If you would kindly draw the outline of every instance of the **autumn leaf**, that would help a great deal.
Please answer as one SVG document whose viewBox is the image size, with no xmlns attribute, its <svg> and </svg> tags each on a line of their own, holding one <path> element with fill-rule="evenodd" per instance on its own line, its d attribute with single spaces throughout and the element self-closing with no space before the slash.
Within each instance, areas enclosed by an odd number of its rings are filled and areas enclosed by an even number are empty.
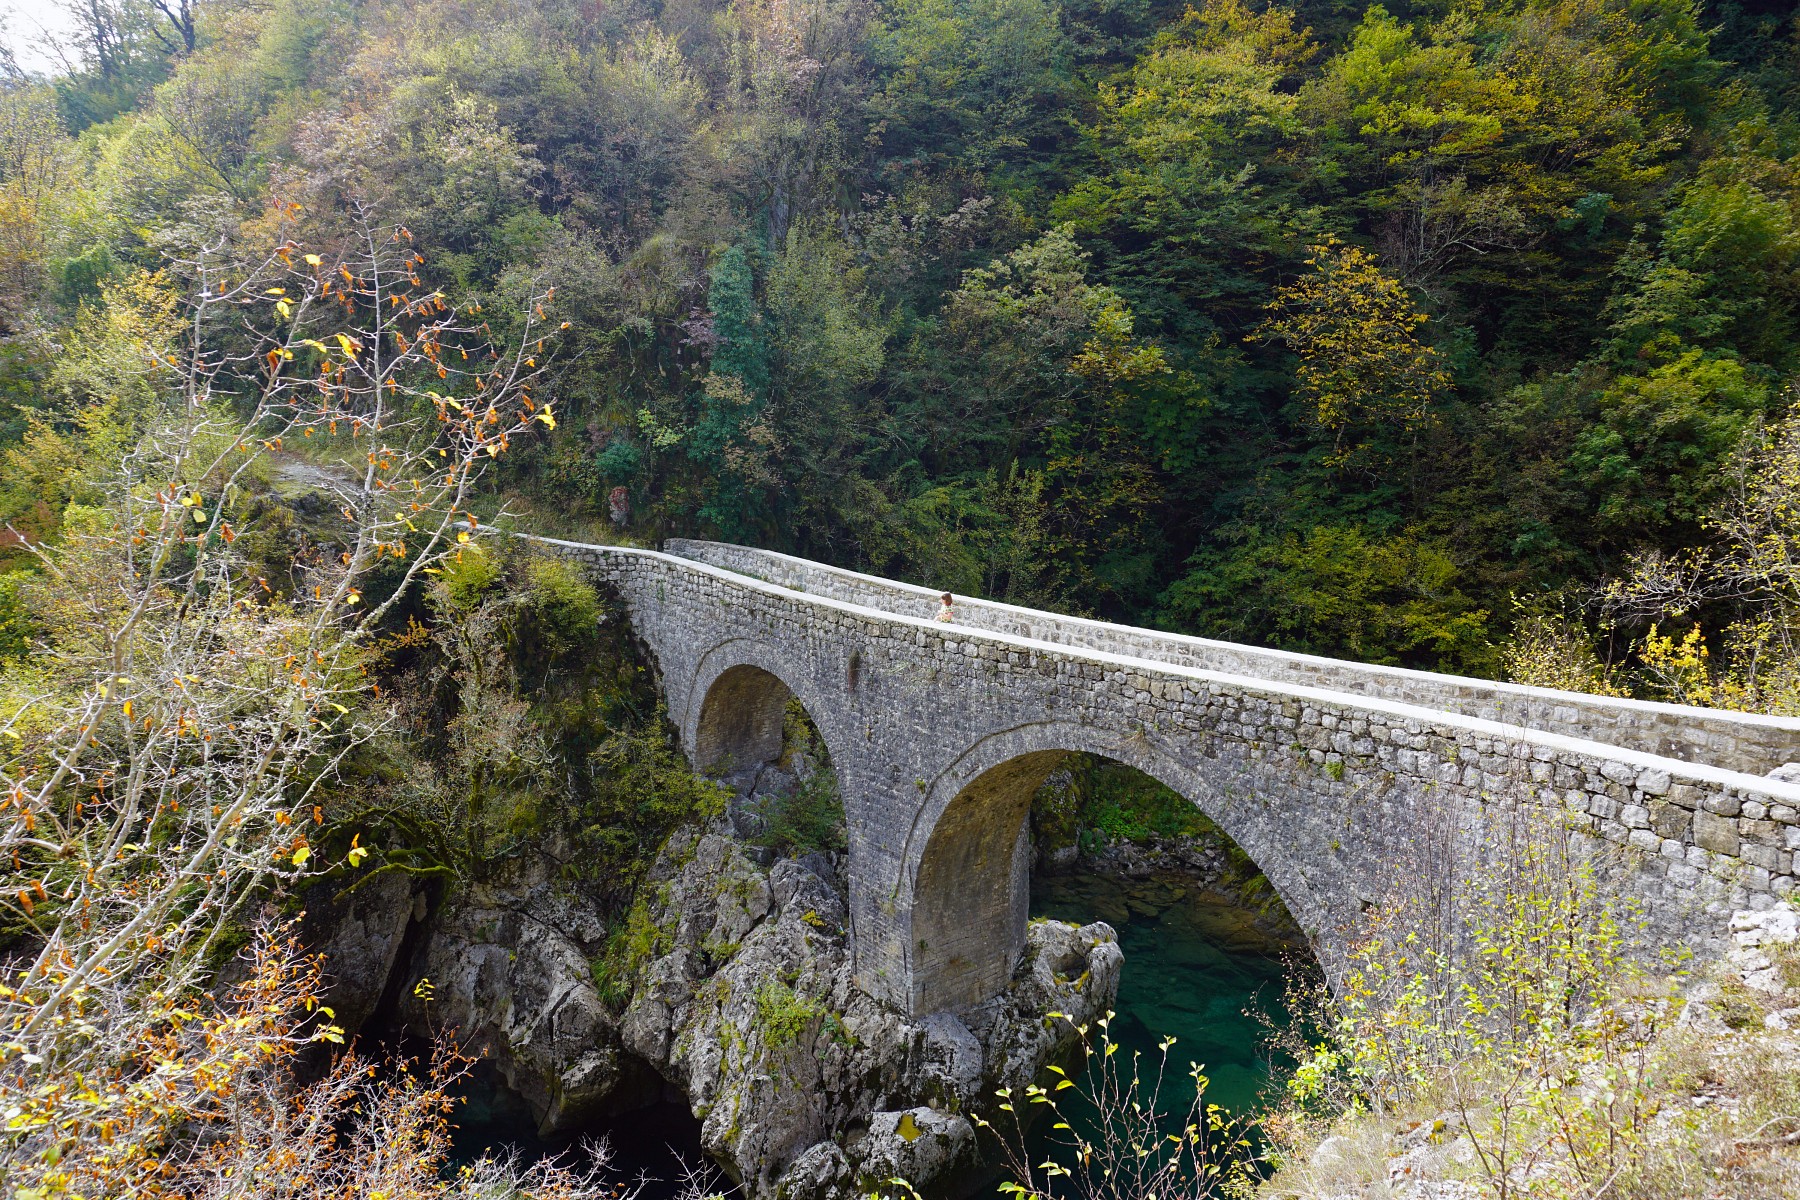
<svg viewBox="0 0 1800 1200">
<path fill-rule="evenodd" d="M 302 867 L 309 860 L 311 852 L 308 846 L 302 845 L 292 853 L 291 860 L 292 864 L 296 867 Z"/>
</svg>

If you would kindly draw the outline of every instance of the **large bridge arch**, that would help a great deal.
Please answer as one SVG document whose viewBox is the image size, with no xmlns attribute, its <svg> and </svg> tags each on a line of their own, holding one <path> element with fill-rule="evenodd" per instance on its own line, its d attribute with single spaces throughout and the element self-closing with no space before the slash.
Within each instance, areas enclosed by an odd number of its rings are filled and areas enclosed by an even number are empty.
<svg viewBox="0 0 1800 1200">
<path fill-rule="evenodd" d="M 911 990 L 904 1003 L 915 1014 L 980 1002 L 1004 987 L 1024 946 L 1029 907 L 1029 861 L 1025 820 L 1035 792 L 1069 753 L 1089 753 L 1127 765 L 1164 784 L 1193 804 L 1249 855 L 1308 935 L 1316 941 L 1332 906 L 1316 893 L 1299 862 L 1319 849 L 1282 841 L 1280 820 L 1257 820 L 1254 796 L 1232 797 L 1219 772 L 1205 763 L 1191 765 L 1175 748 L 1144 732 L 1114 737 L 1092 726 L 1045 721 L 990 734 L 961 754 L 930 783 L 907 836 L 893 907 L 912 916 L 903 948 Z M 1297 773 L 1295 760 L 1287 758 L 1267 768 Z"/>
</svg>

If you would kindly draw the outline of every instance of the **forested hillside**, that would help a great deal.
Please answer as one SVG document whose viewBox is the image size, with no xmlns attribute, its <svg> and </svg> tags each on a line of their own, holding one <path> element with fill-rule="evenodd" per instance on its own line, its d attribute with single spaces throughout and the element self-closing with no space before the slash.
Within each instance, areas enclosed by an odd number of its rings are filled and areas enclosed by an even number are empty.
<svg viewBox="0 0 1800 1200">
<path fill-rule="evenodd" d="M 562 340 L 548 347 L 558 420 L 502 459 L 503 484 L 551 526 L 620 523 L 628 536 L 697 535 L 748 542 L 999 598 L 1284 647 L 1483 674 L 1571 656 L 1571 622 L 1595 629 L 1594 589 L 1633 574 L 1632 556 L 1715 545 L 1734 481 L 1754 472 L 1758 430 L 1786 412 L 1796 341 L 1800 52 L 1792 4 L 1667 0 L 1472 0 L 1383 5 L 1127 0 L 621 0 L 182 0 L 94 0 L 68 77 L 9 80 L 0 117 L 0 377 L 8 458 L 1 513 L 23 537 L 53 537 L 68 505 L 58 473 L 123 405 L 119 357 L 168 322 L 189 280 L 168 263 L 206 243 L 341 242 L 353 207 L 409 230 L 424 283 L 466 306 L 553 284 Z M 1707 592 L 1706 632 L 1763 612 L 1748 585 Z M 1657 606 L 1629 603 L 1601 652 L 1619 659 Z M 1678 623 L 1660 661 L 1696 661 L 1689 587 Z M 1502 652 L 1522 616 L 1539 641 Z"/>
</svg>

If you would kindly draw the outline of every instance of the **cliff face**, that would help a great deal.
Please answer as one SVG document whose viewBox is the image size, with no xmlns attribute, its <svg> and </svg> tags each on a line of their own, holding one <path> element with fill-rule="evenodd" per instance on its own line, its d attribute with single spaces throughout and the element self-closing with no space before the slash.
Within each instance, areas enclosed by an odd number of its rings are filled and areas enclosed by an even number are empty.
<svg viewBox="0 0 1800 1200">
<path fill-rule="evenodd" d="M 623 960 L 595 908 L 540 866 L 521 865 L 503 880 L 454 892 L 414 932 L 396 956 L 398 936 L 381 940 L 379 958 L 394 955 L 387 987 L 409 1032 L 455 1029 L 525 1100 L 547 1134 L 680 1091 L 701 1121 L 704 1146 L 753 1196 L 819 1200 L 858 1195 L 889 1177 L 904 1177 L 929 1195 L 957 1193 L 983 1176 L 983 1152 L 971 1115 L 992 1113 L 998 1087 L 1020 1087 L 1076 1047 L 1075 1024 L 1103 1014 L 1115 1000 L 1121 956 L 1110 927 L 1036 923 L 1010 989 L 987 1005 L 910 1021 L 853 985 L 844 893 L 833 856 L 779 859 L 765 869 L 724 825 L 681 831 L 662 850 L 632 915 Z M 609 1007 L 596 978 L 624 972 L 629 1001 Z M 365 992 L 380 965 L 357 960 L 340 971 Z M 362 921 L 339 949 L 373 945 Z"/>
</svg>

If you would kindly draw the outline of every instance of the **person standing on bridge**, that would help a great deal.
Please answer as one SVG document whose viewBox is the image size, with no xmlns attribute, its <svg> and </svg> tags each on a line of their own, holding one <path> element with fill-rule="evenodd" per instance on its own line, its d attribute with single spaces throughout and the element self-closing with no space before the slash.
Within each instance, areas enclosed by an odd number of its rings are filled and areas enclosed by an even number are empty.
<svg viewBox="0 0 1800 1200">
<path fill-rule="evenodd" d="M 946 592 L 941 594 L 941 602 L 940 607 L 934 618 L 935 621 L 949 623 L 954 621 L 954 614 L 952 606 L 952 597 L 951 593 Z"/>
</svg>

